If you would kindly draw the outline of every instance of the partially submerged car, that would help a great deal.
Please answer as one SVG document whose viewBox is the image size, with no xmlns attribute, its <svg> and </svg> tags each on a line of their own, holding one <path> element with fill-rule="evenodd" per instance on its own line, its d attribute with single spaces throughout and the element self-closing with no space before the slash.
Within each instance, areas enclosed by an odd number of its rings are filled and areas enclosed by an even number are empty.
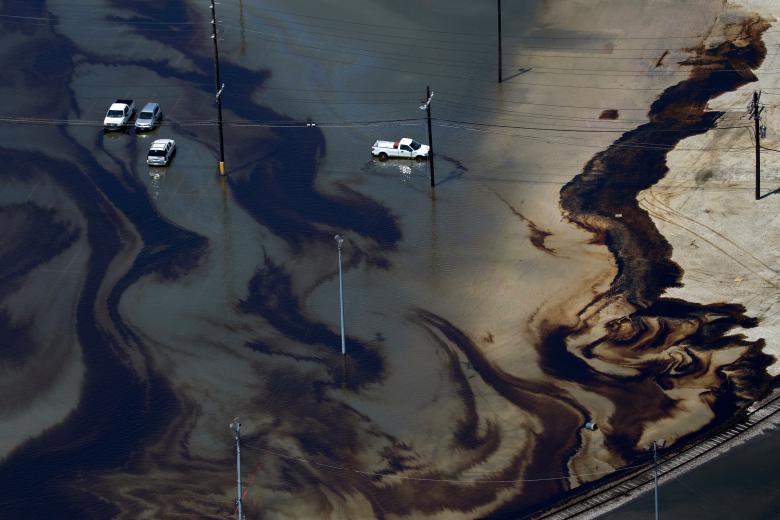
<svg viewBox="0 0 780 520">
<path fill-rule="evenodd" d="M 135 111 L 134 101 L 127 99 L 117 99 L 109 108 L 104 119 L 103 128 L 108 131 L 124 129 L 130 122 Z"/>
<path fill-rule="evenodd" d="M 149 130 L 153 130 L 162 119 L 162 113 L 159 104 L 151 102 L 145 104 L 143 108 L 137 117 L 135 123 L 135 127 L 137 131 Z"/>
<path fill-rule="evenodd" d="M 176 147 L 174 140 L 170 139 L 157 139 L 152 144 L 148 153 L 147 160 L 147 164 L 151 166 L 167 166 L 175 153 Z"/>
<path fill-rule="evenodd" d="M 371 151 L 372 155 L 383 161 L 391 157 L 412 158 L 419 160 L 428 159 L 431 148 L 427 145 L 421 144 L 410 138 L 403 138 L 397 141 L 385 141 L 377 140 L 373 145 Z"/>
</svg>

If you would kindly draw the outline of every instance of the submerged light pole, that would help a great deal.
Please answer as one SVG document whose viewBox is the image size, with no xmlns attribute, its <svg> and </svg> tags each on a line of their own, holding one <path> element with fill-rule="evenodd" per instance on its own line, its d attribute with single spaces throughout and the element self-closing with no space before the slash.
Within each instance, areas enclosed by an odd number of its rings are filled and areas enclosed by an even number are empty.
<svg viewBox="0 0 780 520">
<path fill-rule="evenodd" d="M 345 356 L 346 354 L 345 343 L 344 320 L 343 297 L 342 267 L 341 253 L 343 242 L 343 237 L 339 234 L 333 236 L 337 243 L 338 253 L 339 285 L 339 296 L 340 318 L 341 353 Z"/>
<path fill-rule="evenodd" d="M 655 520 L 658 520 L 659 516 L 658 507 L 658 479 L 657 456 L 657 443 L 655 440 L 653 443 L 654 475 L 654 493 L 655 515 Z"/>
<path fill-rule="evenodd" d="M 241 424 L 238 417 L 235 417 L 231 423 L 230 426 L 234 433 L 236 448 L 237 478 L 237 498 L 236 502 L 237 508 L 237 520 L 244 520 L 243 511 L 241 478 L 240 459 L 240 430 Z"/>
</svg>

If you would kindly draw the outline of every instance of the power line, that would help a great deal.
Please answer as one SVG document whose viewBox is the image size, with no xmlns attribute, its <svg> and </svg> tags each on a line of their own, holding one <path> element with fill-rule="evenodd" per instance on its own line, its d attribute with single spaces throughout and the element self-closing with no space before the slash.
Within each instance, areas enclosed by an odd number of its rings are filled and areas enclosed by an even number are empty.
<svg viewBox="0 0 780 520">
<path fill-rule="evenodd" d="M 242 30 L 257 35 L 258 38 L 278 42 L 282 40 L 295 43 L 300 46 L 312 48 L 327 52 L 339 52 L 349 54 L 378 57 L 385 56 L 398 62 L 398 53 L 385 53 L 371 49 L 359 48 L 349 44 L 355 41 L 366 41 L 384 46 L 391 45 L 403 47 L 411 47 L 416 50 L 423 49 L 428 49 L 436 51 L 451 51 L 489 56 L 493 53 L 478 50 L 404 43 L 396 41 L 377 41 L 376 39 L 356 38 L 348 34 L 340 33 L 304 33 L 308 35 L 321 36 L 328 36 L 350 40 L 344 44 L 337 43 L 326 47 L 320 42 L 272 32 L 243 28 L 233 25 L 222 23 L 223 26 Z M 553 58 L 619 60 L 657 60 L 657 56 L 613 56 L 609 55 L 589 56 L 582 54 L 569 55 L 541 54 L 522 52 L 513 53 L 504 51 L 504 55 L 511 55 L 534 58 Z M 496 62 L 482 59 L 478 61 L 468 60 L 444 60 L 438 55 L 433 63 L 461 63 L 475 65 L 495 66 Z M 404 63 L 411 62 L 428 63 L 418 56 L 403 58 Z M 690 52 L 673 49 L 686 57 L 691 56 Z M 776 54 L 767 52 L 766 56 L 771 56 Z"/>
<path fill-rule="evenodd" d="M 635 129 L 636 128 L 624 129 L 593 129 L 572 127 L 568 128 L 552 127 L 541 127 L 519 126 L 477 122 L 436 118 L 436 121 L 477 126 L 481 126 L 495 128 L 504 128 L 530 130 L 549 131 L 570 132 L 593 133 L 624 133 Z M 723 127 L 688 128 L 682 129 L 653 129 L 652 132 L 674 132 L 679 133 L 684 132 L 735 129 L 749 128 L 748 124 L 739 126 Z"/>
<path fill-rule="evenodd" d="M 323 463 L 304 458 L 288 455 L 265 447 L 243 444 L 245 448 L 264 452 L 286 460 L 290 460 L 334 470 L 351 472 L 367 477 L 376 477 L 421 482 L 455 483 L 462 484 L 501 484 L 518 483 L 547 482 L 561 480 L 568 480 L 574 477 L 585 477 L 612 474 L 627 470 L 646 466 L 647 462 L 626 466 L 622 468 L 596 472 L 574 474 L 559 476 L 525 479 L 450 479 L 406 476 L 372 471 L 367 471 L 332 463 Z"/>
<path fill-rule="evenodd" d="M 512 117 L 523 117 L 558 120 L 565 121 L 574 121 L 597 122 L 601 124 L 638 123 L 647 123 L 650 119 L 626 119 L 622 118 L 616 119 L 605 119 L 598 117 L 584 117 L 555 115 L 543 113 L 518 111 L 484 106 L 484 105 L 466 104 L 445 100 L 440 103 L 457 107 L 461 110 L 465 109 L 475 112 L 491 112 L 503 117 L 509 117 L 502 114 L 508 114 Z M 649 107 L 641 110 L 649 111 Z M 606 108 L 598 108 L 597 110 L 603 110 Z"/>
<path fill-rule="evenodd" d="M 439 123 L 437 126 L 448 128 L 457 128 L 475 132 L 502 135 L 515 138 L 532 140 L 542 142 L 549 144 L 560 144 L 570 146 L 603 150 L 605 145 L 587 144 L 557 140 L 553 138 L 543 137 L 536 135 L 532 135 L 501 132 L 484 128 L 476 128 L 468 126 L 453 124 L 443 124 Z M 737 152 L 753 150 L 752 147 L 737 148 L 731 147 L 716 147 L 696 148 L 672 146 L 661 146 L 654 143 L 637 142 L 632 144 L 614 143 L 607 145 L 607 147 L 634 149 L 655 150 L 670 151 L 674 150 L 687 151 L 696 151 L 725 150 Z"/>
<path fill-rule="evenodd" d="M 227 126 L 248 127 L 299 128 L 308 127 L 359 126 L 364 125 L 369 126 L 383 124 L 417 122 L 422 122 L 424 118 L 403 118 L 401 119 L 386 119 L 362 121 L 324 121 L 320 122 L 285 120 L 224 120 L 223 124 Z M 0 122 L 19 124 L 63 126 L 62 125 L 76 126 L 102 127 L 104 123 L 100 120 L 56 119 L 44 118 L 0 116 Z M 214 126 L 218 124 L 215 120 L 167 120 L 170 124 L 178 126 Z"/>
<path fill-rule="evenodd" d="M 142 25 L 185 25 L 189 26 L 198 25 L 208 28 L 208 23 L 182 22 L 152 21 L 147 22 L 131 20 L 97 20 L 93 22 L 104 24 Z M 49 23 L 61 21 L 66 21 L 85 22 L 84 18 L 77 18 L 41 17 L 14 15 L 0 14 L 0 18 L 4 19 L 27 20 L 43 21 Z M 85 23 L 90 23 L 93 21 L 88 21 Z"/>
<path fill-rule="evenodd" d="M 505 38 L 539 40 L 655 40 L 678 39 L 711 38 L 711 34 L 679 35 L 666 35 L 655 34 L 647 36 L 619 36 L 611 35 L 597 36 L 593 35 L 573 36 L 526 35 L 504 36 Z M 298 13 L 256 5 L 252 7 L 257 10 L 277 13 L 289 17 L 293 17 L 315 19 L 353 26 L 363 26 L 387 29 L 387 24 L 378 24 L 363 22 L 352 19 L 339 19 Z M 451 34 L 458 37 L 471 36 L 482 38 L 493 33 L 474 33 L 440 30 L 425 28 L 420 29 L 398 25 L 393 27 L 393 31 L 404 31 L 443 34 Z M 485 16 L 492 16 L 492 7 Z M 765 31 L 764 34 L 780 32 L 780 31 Z M 228 4 L 238 5 L 237 3 L 224 0 Z"/>
<path fill-rule="evenodd" d="M 264 127 L 285 128 L 340 126 L 354 126 L 416 122 L 422 122 L 426 118 L 397 118 L 391 119 L 332 121 L 260 120 L 224 120 L 223 124 L 227 126 Z M 636 128 L 620 129 L 600 129 L 576 127 L 555 127 L 511 125 L 449 119 L 445 118 L 431 118 L 436 122 L 451 123 L 455 125 L 463 125 L 492 128 L 561 132 L 584 133 L 624 133 Z M 0 116 L 0 122 L 21 124 L 42 125 L 102 126 L 103 122 L 99 120 L 67 119 L 42 118 L 11 116 Z M 725 130 L 748 128 L 748 125 L 706 128 L 670 129 L 658 129 L 653 132 L 677 132 Z M 213 126 L 219 123 L 214 121 L 207 119 L 201 120 L 169 120 L 170 124 L 178 126 Z M 651 145 L 654 143 L 636 143 Z"/>
</svg>

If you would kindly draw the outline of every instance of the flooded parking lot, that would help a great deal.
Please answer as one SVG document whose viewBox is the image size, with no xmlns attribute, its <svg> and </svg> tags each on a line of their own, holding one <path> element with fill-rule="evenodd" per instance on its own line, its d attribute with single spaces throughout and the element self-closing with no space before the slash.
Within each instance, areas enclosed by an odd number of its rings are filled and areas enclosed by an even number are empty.
<svg viewBox="0 0 780 520">
<path fill-rule="evenodd" d="M 764 338 L 743 336 L 760 324 L 741 300 L 664 298 L 664 292 L 682 284 L 683 269 L 671 258 L 674 249 L 636 198 L 665 177 L 667 154 L 684 138 L 707 133 L 721 116 L 706 107 L 710 100 L 751 82 L 765 55 L 763 18 L 736 10 L 716 29 L 717 52 L 696 48 L 702 13 L 667 7 L 679 27 L 672 54 L 693 60 L 684 70 L 675 61 L 644 81 L 583 76 L 556 78 L 555 55 L 569 54 L 563 69 L 607 54 L 631 57 L 637 44 L 611 30 L 621 11 L 607 21 L 523 2 L 504 11 L 506 82 L 495 86 L 495 12 L 471 2 L 325 2 L 314 12 L 308 2 L 227 1 L 219 5 L 227 176 L 218 176 L 210 10 L 193 2 L 91 2 L 89 7 L 54 0 L 3 4 L 3 56 L 10 74 L 2 91 L 13 99 L 3 126 L 3 187 L 0 215 L 10 239 L 0 260 L 3 277 L 1 324 L 12 345 L 3 352 L 4 391 L 0 475 L 9 517 L 137 518 L 228 517 L 234 511 L 235 473 L 231 419 L 242 418 L 244 506 L 249 518 L 518 517 L 551 503 L 579 485 L 646 458 L 641 446 L 657 436 L 672 442 L 727 418 L 773 385 Z M 436 184 L 431 190 L 428 162 L 372 159 L 371 143 L 405 137 L 428 143 L 422 103 L 431 86 Z M 165 118 L 156 130 L 104 133 L 100 126 L 108 104 L 119 98 L 160 102 Z M 340 355 L 336 234 L 343 234 L 346 358 Z M 178 152 L 168 167 L 148 167 L 145 156 L 153 139 L 174 138 Z M 649 40 L 641 58 L 623 65 L 655 70 L 660 54 Z M 700 7 L 715 17 L 721 6 Z M 17 64 L 24 53 L 34 65 Z"/>
</svg>

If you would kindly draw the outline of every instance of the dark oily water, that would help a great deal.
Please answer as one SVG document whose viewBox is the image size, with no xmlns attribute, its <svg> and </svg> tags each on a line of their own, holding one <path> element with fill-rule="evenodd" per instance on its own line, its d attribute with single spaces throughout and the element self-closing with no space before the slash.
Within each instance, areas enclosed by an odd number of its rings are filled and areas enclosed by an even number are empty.
<svg viewBox="0 0 780 520">
<path fill-rule="evenodd" d="M 749 342 L 732 329 L 756 325 L 739 304 L 705 305 L 660 297 L 665 289 L 679 283 L 682 272 L 670 259 L 672 250 L 636 201 L 637 193 L 664 177 L 666 153 L 684 138 L 712 129 L 720 113 L 704 110 L 708 100 L 756 79 L 752 73 L 766 52 L 760 38 L 767 25 L 757 18 L 730 29 L 733 39 L 711 49 L 694 49 L 690 78 L 666 90 L 650 109 L 650 122 L 625 135 L 596 157 L 561 191 L 561 205 L 570 220 L 594 233 L 614 254 L 619 271 L 609 290 L 583 309 L 579 327 L 562 327 L 554 320 L 546 321 L 539 349 L 545 380 L 520 380 L 492 364 L 460 326 L 424 309 L 413 310 L 409 326 L 424 329 L 437 353 L 442 376 L 454 387 L 462 411 L 446 436 L 448 459 L 435 467 L 419 461 L 415 439 L 384 431 L 381 422 L 334 395 L 354 396 L 384 382 L 389 370 L 376 340 L 349 336 L 349 382 L 343 386 L 337 331 L 311 314 L 296 285 L 297 273 L 269 251 L 255 259 L 251 276 L 230 310 L 241 318 L 222 325 L 220 332 L 247 332 L 238 346 L 257 380 L 248 392 L 252 407 L 272 416 L 271 423 L 246 435 L 247 446 L 272 446 L 283 457 L 265 456 L 244 478 L 263 481 L 268 512 L 299 506 L 311 516 L 338 516 L 341 501 L 360 500 L 366 516 L 443 514 L 444 509 L 468 516 L 515 517 L 532 511 L 570 491 L 569 461 L 586 450 L 580 426 L 599 412 L 580 402 L 571 388 L 587 389 L 615 404 L 615 412 L 599 421 L 613 468 L 639 459 L 644 425 L 669 417 L 685 422 L 680 400 L 699 400 L 715 411 L 715 422 L 729 416 L 736 408 L 765 394 L 772 382 L 765 369 L 771 360 L 761 352 L 762 342 Z M 13 242 L 0 250 L 0 299 L 22 286 L 29 272 L 82 244 L 87 250 L 83 279 L 74 294 L 73 328 L 85 370 L 78 405 L 64 421 L 20 445 L 0 464 L 0 516 L 5 518 L 226 517 L 232 513 L 233 448 L 225 441 L 207 457 L 194 448 L 211 425 L 196 424 L 210 402 L 196 402 L 175 386 L 166 367 L 157 365 L 158 344 L 134 328 L 122 311 L 121 299 L 148 278 L 185 285 L 195 283 L 188 276 L 211 259 L 210 239 L 164 217 L 139 179 L 145 173 L 111 153 L 109 137 L 96 137 L 90 148 L 62 128 L 42 129 L 57 155 L 0 148 L 2 182 L 17 188 L 32 180 L 54 187 L 84 218 L 80 219 L 33 191 L 27 200 L 0 206 L 0 223 Z M 343 185 L 336 194 L 317 191 L 316 177 L 327 152 L 324 134 L 313 128 L 276 129 L 260 138 L 237 131 L 228 142 L 228 156 L 243 158 L 227 182 L 230 195 L 256 223 L 297 255 L 331 242 L 334 230 L 349 231 L 352 240 L 344 266 L 387 270 L 403 236 L 396 216 L 383 204 Z M 45 24 L 7 23 L 3 30 L 17 38 L 13 55 L 3 55 L 6 77 L 30 90 L 32 116 L 66 118 L 71 110 L 80 115 L 76 92 L 63 89 L 81 65 L 140 67 L 183 87 L 188 99 L 212 99 L 212 70 L 207 21 L 186 2 L 117 2 L 136 34 L 186 55 L 193 65 L 186 69 L 153 58 L 109 60 L 81 48 Z M 38 390 L 24 381 L 53 379 L 57 359 L 29 368 L 39 351 L 34 324 L 0 312 L 0 323 L 9 346 L 0 351 L 0 363 L 25 371 L 19 380 L 4 382 L 6 408 L 25 406 Z M 524 443 L 491 471 L 469 473 L 500 452 L 507 431 L 496 417 L 489 420 L 477 404 L 484 387 L 538 422 Z M 269 75 L 225 61 L 222 71 L 241 119 L 289 121 L 252 97 Z M 4 3 L 2 14 L 50 18 L 44 1 Z M 389 479 L 348 470 L 337 474 L 289 457 L 302 454 L 309 459 L 419 480 Z M 210 129 L 177 128 L 181 135 L 214 151 Z M 544 232 L 515 211 L 534 233 L 534 245 L 549 255 Z M 155 21 L 204 22 L 189 29 L 158 30 Z M 718 351 L 738 347 L 738 359 L 719 365 Z M 204 338 L 193 352 L 221 348 L 218 338 Z M 634 370 L 629 377 L 603 370 L 612 362 Z M 123 152 L 136 157 L 144 150 L 129 138 Z M 185 102 L 181 119 L 205 117 Z M 681 387 L 698 390 L 681 396 L 673 392 Z M 35 58 L 20 63 L 18 54 Z M 463 483 L 468 478 L 493 481 Z M 224 439 L 226 423 L 217 427 Z"/>
</svg>

